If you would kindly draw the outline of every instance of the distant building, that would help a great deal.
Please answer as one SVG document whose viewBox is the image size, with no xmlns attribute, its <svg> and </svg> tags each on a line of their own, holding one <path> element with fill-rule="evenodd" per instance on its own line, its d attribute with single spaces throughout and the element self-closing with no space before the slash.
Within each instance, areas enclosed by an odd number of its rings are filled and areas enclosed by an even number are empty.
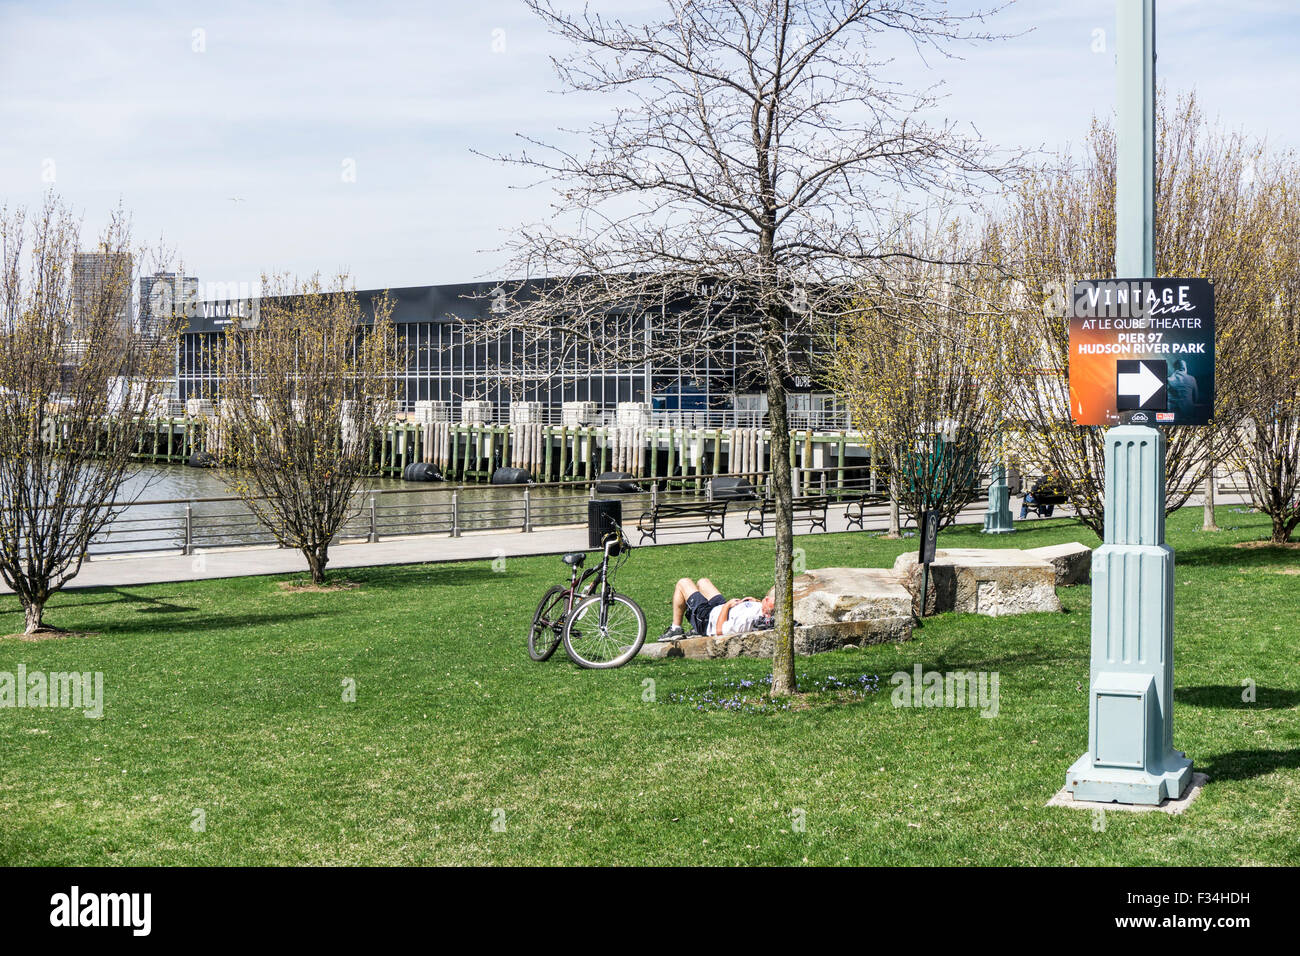
<svg viewBox="0 0 1300 956">
<path fill-rule="evenodd" d="M 561 336 L 527 338 L 517 332 L 484 341 L 482 330 L 498 322 L 492 282 L 390 289 L 397 346 L 405 367 L 398 372 L 401 408 L 409 411 L 418 400 L 444 402 L 458 421 L 462 402 L 482 399 L 493 405 L 493 420 L 508 421 L 508 405 L 515 401 L 540 401 L 557 421 L 563 402 L 591 402 L 611 422 L 620 403 L 632 402 L 650 405 L 654 422 L 694 424 L 756 424 L 766 413 L 766 397 L 753 371 L 754 358 L 741 336 L 725 348 L 685 351 L 681 360 L 623 365 L 605 361 L 584 343 L 567 341 Z M 233 297 L 207 300 L 182 330 L 178 353 L 178 398 L 213 398 L 219 394 L 219 374 L 213 360 L 217 344 L 234 317 L 256 324 L 260 303 L 256 298 Z M 847 418 L 825 386 L 811 380 L 788 382 L 794 427 L 847 426 Z M 606 332 L 611 336 L 644 336 L 662 341 L 683 335 L 677 316 L 656 308 L 621 316 Z M 363 312 L 373 316 L 373 302 L 383 290 L 358 291 Z"/>
<path fill-rule="evenodd" d="M 98 252 L 79 252 L 74 255 L 72 282 L 73 325 L 82 330 L 96 310 L 107 307 L 114 308 L 123 338 L 134 328 L 134 312 L 131 291 L 133 280 L 133 258 L 130 253 Z M 113 301 L 106 301 L 105 296 L 113 296 Z M 113 288 L 113 283 L 119 283 L 118 289 Z"/>
<path fill-rule="evenodd" d="M 180 275 L 174 272 L 159 272 L 149 276 L 142 276 L 140 280 L 139 313 L 139 331 L 146 337 L 157 338 L 165 331 L 170 323 L 185 320 L 201 314 L 200 287 L 197 277 Z"/>
</svg>

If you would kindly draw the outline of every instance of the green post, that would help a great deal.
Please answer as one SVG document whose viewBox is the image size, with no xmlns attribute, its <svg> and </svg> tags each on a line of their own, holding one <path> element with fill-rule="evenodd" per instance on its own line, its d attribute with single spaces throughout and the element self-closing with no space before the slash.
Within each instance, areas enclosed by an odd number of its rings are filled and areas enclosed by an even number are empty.
<svg viewBox="0 0 1300 956">
<path fill-rule="evenodd" d="M 1010 505 L 1010 490 L 1006 478 L 1005 466 L 999 461 L 991 467 L 991 481 L 988 492 L 989 496 L 988 505 L 983 523 L 982 533 L 995 534 L 1013 533 L 1017 530 L 1013 527 Z"/>
</svg>

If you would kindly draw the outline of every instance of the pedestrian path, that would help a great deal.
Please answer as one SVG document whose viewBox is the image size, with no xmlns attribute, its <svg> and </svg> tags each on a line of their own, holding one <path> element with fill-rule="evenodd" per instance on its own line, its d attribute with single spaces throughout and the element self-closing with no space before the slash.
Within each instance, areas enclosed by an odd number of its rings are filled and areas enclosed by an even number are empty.
<svg viewBox="0 0 1300 956">
<path fill-rule="evenodd" d="M 587 549 L 587 526 L 544 527 L 527 533 L 518 530 L 467 532 L 458 537 L 427 535 L 384 538 L 377 542 L 343 542 L 330 548 L 329 569 L 423 563 L 435 563 L 554 554 Z M 114 587 L 154 583 L 307 572 L 306 561 L 298 551 L 270 546 L 249 546 L 206 550 L 189 556 L 176 552 L 98 557 L 87 561 L 67 588 Z M 644 547 L 659 547 L 706 541 L 706 529 L 697 524 L 661 524 L 658 545 L 646 540 Z M 725 519 L 726 540 L 745 539 L 744 510 Z M 827 523 L 830 532 L 851 530 L 841 508 L 830 508 Z M 959 516 L 959 523 L 981 523 L 987 503 L 977 502 Z M 887 530 L 887 517 L 868 514 L 863 524 L 869 533 Z M 634 545 L 639 536 L 628 522 Z M 796 535 L 807 526 L 796 520 Z M 770 524 L 765 538 L 771 538 Z M 1 583 L 0 592 L 9 592 Z"/>
<path fill-rule="evenodd" d="M 588 548 L 586 526 L 543 527 L 527 533 L 518 530 L 467 532 L 458 537 L 427 535 L 384 538 L 377 542 L 344 542 L 331 547 L 329 569 L 425 563 L 435 563 L 556 554 Z M 175 552 L 105 557 L 88 560 L 67 588 L 115 587 L 154 583 L 307 572 L 306 561 L 298 551 L 268 546 L 210 549 L 190 556 Z M 646 548 L 706 541 L 707 530 L 701 526 L 661 524 L 658 545 L 645 541 Z M 744 510 L 728 515 L 725 524 L 726 540 L 745 539 Z M 959 515 L 957 524 L 981 524 L 988 502 L 981 500 L 973 503 Z M 848 525 L 843 508 L 831 507 L 827 522 L 829 532 L 858 530 Z M 887 515 L 868 514 L 864 522 L 864 531 L 878 533 L 888 529 Z M 1219 495 L 1221 506 L 1244 503 L 1241 495 Z M 631 528 L 636 518 L 627 517 L 634 544 L 640 536 Z M 1070 508 L 1058 509 L 1056 517 L 1072 516 Z M 807 527 L 803 522 L 796 521 L 796 535 Z M 1032 518 L 1016 524 L 1027 525 L 1039 519 Z M 1200 505 L 1195 497 L 1186 507 Z M 0 593 L 10 593 L 1 581 Z"/>
</svg>

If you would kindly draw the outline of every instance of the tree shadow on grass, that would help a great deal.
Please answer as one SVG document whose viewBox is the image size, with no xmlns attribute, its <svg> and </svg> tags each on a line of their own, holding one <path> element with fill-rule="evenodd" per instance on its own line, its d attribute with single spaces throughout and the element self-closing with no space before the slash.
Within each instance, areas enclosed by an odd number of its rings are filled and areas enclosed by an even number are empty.
<svg viewBox="0 0 1300 956">
<path fill-rule="evenodd" d="M 388 590 L 413 588 L 476 586 L 509 580 L 509 576 L 493 571 L 488 560 L 474 563 L 434 564 L 338 569 L 335 573 L 363 584 L 367 590 Z"/>
<path fill-rule="evenodd" d="M 1215 686 L 1175 687 L 1175 703 L 1181 704 L 1185 703 L 1200 707 L 1238 709 L 1287 709 L 1300 704 L 1300 691 L 1260 686 L 1255 686 L 1255 701 L 1244 701 L 1242 697 L 1245 687 L 1231 685 Z"/>
<path fill-rule="evenodd" d="M 1236 750 L 1214 756 L 1208 762 L 1194 761 L 1195 768 L 1208 774 L 1211 782 L 1229 780 L 1245 780 L 1269 774 L 1277 770 L 1300 768 L 1300 749 L 1284 750 Z"/>
<path fill-rule="evenodd" d="M 74 595 L 104 596 L 104 600 L 68 600 L 59 606 L 69 608 L 81 608 L 106 605 L 119 605 L 123 604 L 144 605 L 134 609 L 139 613 L 172 613 L 194 611 L 196 607 L 177 604 L 165 598 L 153 597 L 135 590 L 127 590 L 120 588 L 98 588 L 93 590 L 65 592 L 68 598 Z"/>
<path fill-rule="evenodd" d="M 95 630 L 103 634 L 117 635 L 136 632 L 149 635 L 175 633 L 192 634 L 209 631 L 254 629 L 274 624 L 301 623 L 322 618 L 337 618 L 337 613 L 326 608 L 316 610 L 275 613 L 216 614 L 210 613 L 198 614 L 192 617 L 151 619 L 144 623 L 130 619 L 96 625 Z"/>
<path fill-rule="evenodd" d="M 1179 547 L 1176 552 L 1176 565 L 1181 568 L 1190 567 L 1254 568 L 1281 565 L 1292 565 L 1300 563 L 1300 549 L 1262 545 L 1254 547 L 1235 547 L 1231 544 L 1216 544 L 1191 547 Z"/>
</svg>

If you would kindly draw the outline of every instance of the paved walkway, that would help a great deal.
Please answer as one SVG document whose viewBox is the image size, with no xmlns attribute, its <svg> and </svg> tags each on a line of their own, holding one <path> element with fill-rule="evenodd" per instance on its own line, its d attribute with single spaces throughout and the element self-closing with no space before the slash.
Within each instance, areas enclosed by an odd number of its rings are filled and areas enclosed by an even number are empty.
<svg viewBox="0 0 1300 956">
<path fill-rule="evenodd" d="M 385 538 L 375 543 L 338 543 L 330 549 L 330 569 L 421 563 L 433 563 L 552 554 L 587 549 L 586 526 L 547 527 L 528 533 L 517 531 L 466 532 L 458 538 L 436 535 Z M 68 588 L 112 587 L 154 583 L 302 572 L 307 571 L 306 561 L 298 551 L 260 546 L 206 550 L 189 556 L 175 552 L 153 553 L 146 556 L 117 556 L 89 559 Z M 705 541 L 707 532 L 700 526 L 661 524 L 658 546 Z M 982 524 L 986 501 L 975 502 L 958 517 L 958 524 Z M 745 539 L 744 512 L 726 518 L 726 539 Z M 828 513 L 828 531 L 850 531 L 842 507 L 832 507 Z M 887 516 L 869 514 L 864 524 L 867 531 L 882 531 L 888 528 Z M 1219 504 L 1238 504 L 1239 496 L 1221 496 Z M 803 521 L 796 521 L 796 535 L 807 527 Z M 1057 516 L 1070 515 L 1069 509 L 1058 509 Z M 0 594 L 9 590 L 0 582 Z"/>
<path fill-rule="evenodd" d="M 455 538 L 443 534 L 384 538 L 377 542 L 338 543 L 330 549 L 329 569 L 403 564 L 432 563 L 552 554 L 587 549 L 586 525 L 540 528 L 532 532 L 510 531 L 467 532 Z M 176 552 L 155 552 L 145 556 L 124 555 L 89 559 L 67 588 L 87 588 L 302 572 L 308 570 L 305 560 L 298 551 L 266 546 L 209 549 L 189 556 Z M 658 545 L 645 541 L 646 547 L 706 541 L 706 530 L 699 525 L 675 525 L 661 523 Z M 726 540 L 745 539 L 744 511 L 726 519 Z M 849 531 L 842 506 L 828 511 L 828 531 Z M 981 523 L 986 503 L 972 505 L 959 519 L 960 523 Z M 867 514 L 866 531 L 884 531 L 888 526 L 887 517 Z M 796 535 L 807 527 L 803 521 L 796 521 Z M 9 591 L 0 583 L 0 593 Z M 634 544 L 640 535 L 632 534 Z"/>
</svg>

